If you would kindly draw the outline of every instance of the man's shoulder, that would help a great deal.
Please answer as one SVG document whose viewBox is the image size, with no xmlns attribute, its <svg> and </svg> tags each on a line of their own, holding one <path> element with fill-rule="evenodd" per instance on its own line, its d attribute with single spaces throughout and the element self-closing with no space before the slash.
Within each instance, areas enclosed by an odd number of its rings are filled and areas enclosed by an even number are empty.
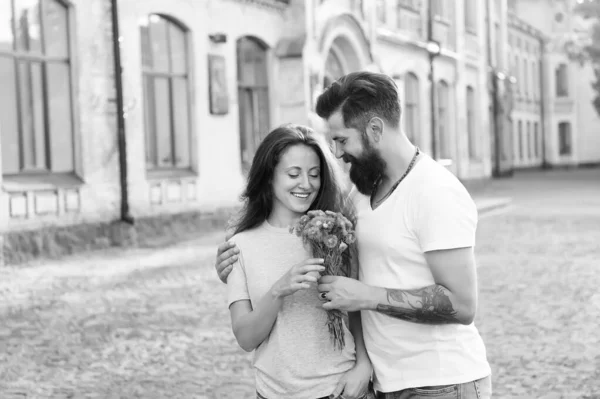
<svg viewBox="0 0 600 399">
<path fill-rule="evenodd" d="M 440 164 L 436 161 L 430 158 L 425 158 L 423 163 L 423 167 L 420 172 L 420 176 L 416 180 L 419 187 L 418 187 L 417 191 L 421 191 L 426 193 L 430 193 L 433 191 L 457 190 L 466 192 L 466 189 L 460 180 L 449 170 L 444 166 Z"/>
</svg>

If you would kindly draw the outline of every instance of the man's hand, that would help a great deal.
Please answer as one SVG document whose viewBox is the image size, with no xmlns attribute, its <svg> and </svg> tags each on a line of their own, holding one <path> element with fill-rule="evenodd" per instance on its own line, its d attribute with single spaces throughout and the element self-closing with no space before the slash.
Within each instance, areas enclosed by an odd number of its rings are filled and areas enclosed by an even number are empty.
<svg viewBox="0 0 600 399">
<path fill-rule="evenodd" d="M 369 382 L 372 374 L 372 368 L 369 362 L 363 364 L 358 363 L 351 369 L 342 376 L 330 398 L 351 399 L 358 399 L 365 398 L 368 391 Z"/>
<path fill-rule="evenodd" d="M 377 305 L 376 295 L 374 291 L 375 287 L 371 287 L 356 280 L 350 278 L 338 276 L 322 276 L 319 281 L 318 290 L 322 299 L 328 301 L 323 304 L 323 308 L 327 310 L 336 309 L 350 312 L 368 309 L 374 309 Z"/>
<path fill-rule="evenodd" d="M 236 262 L 238 258 L 239 250 L 235 244 L 231 239 L 218 246 L 217 255 L 215 263 L 215 268 L 219 278 L 223 283 L 227 283 L 227 278 L 231 271 L 233 266 L 232 265 Z"/>
</svg>

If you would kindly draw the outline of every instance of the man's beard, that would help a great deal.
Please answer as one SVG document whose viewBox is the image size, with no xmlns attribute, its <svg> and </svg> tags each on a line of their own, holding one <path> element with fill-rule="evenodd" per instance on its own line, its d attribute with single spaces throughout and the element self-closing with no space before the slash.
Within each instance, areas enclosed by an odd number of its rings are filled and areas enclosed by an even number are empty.
<svg viewBox="0 0 600 399">
<path fill-rule="evenodd" d="M 386 163 L 376 150 L 367 143 L 365 143 L 363 154 L 358 158 L 346 154 L 342 157 L 345 162 L 349 162 L 351 166 L 349 174 L 351 180 L 354 184 L 359 192 L 365 195 L 371 195 L 374 184 L 383 173 L 386 167 Z"/>
</svg>

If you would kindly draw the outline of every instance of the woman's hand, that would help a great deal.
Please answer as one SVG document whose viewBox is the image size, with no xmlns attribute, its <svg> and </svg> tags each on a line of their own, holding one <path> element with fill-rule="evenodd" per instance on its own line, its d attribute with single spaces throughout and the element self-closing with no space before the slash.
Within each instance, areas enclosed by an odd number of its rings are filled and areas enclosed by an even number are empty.
<svg viewBox="0 0 600 399">
<path fill-rule="evenodd" d="M 360 363 L 357 362 L 354 367 L 345 373 L 338 383 L 335 390 L 330 397 L 332 398 L 349 399 L 359 399 L 367 397 L 369 383 L 372 375 L 372 367 L 369 361 Z"/>
<path fill-rule="evenodd" d="M 319 258 L 311 258 L 299 263 L 295 265 L 275 283 L 272 289 L 273 296 L 281 298 L 288 296 L 299 290 L 310 288 L 310 283 L 317 283 L 319 277 L 319 273 L 325 270 L 323 264 L 324 260 Z"/>
</svg>

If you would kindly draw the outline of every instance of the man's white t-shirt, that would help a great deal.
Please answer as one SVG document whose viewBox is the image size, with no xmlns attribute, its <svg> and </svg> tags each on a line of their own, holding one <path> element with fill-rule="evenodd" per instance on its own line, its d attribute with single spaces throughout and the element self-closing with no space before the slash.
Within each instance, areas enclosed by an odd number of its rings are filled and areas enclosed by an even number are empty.
<svg viewBox="0 0 600 399">
<path fill-rule="evenodd" d="M 359 254 L 359 280 L 371 286 L 408 290 L 421 288 L 435 284 L 433 277 L 424 255 L 428 251 L 470 247 L 474 247 L 477 221 L 477 209 L 467 190 L 454 175 L 427 155 L 423 155 L 412 170 L 388 198 L 373 211 L 369 197 L 355 191 L 351 193 L 358 217 L 356 231 Z M 365 344 L 374 368 L 375 388 L 381 392 L 392 392 L 414 387 L 456 384 L 473 381 L 491 375 L 491 370 L 486 358 L 485 346 L 474 324 L 467 325 L 455 324 L 435 325 L 414 323 L 394 318 L 375 311 L 362 311 L 362 321 Z"/>
</svg>

